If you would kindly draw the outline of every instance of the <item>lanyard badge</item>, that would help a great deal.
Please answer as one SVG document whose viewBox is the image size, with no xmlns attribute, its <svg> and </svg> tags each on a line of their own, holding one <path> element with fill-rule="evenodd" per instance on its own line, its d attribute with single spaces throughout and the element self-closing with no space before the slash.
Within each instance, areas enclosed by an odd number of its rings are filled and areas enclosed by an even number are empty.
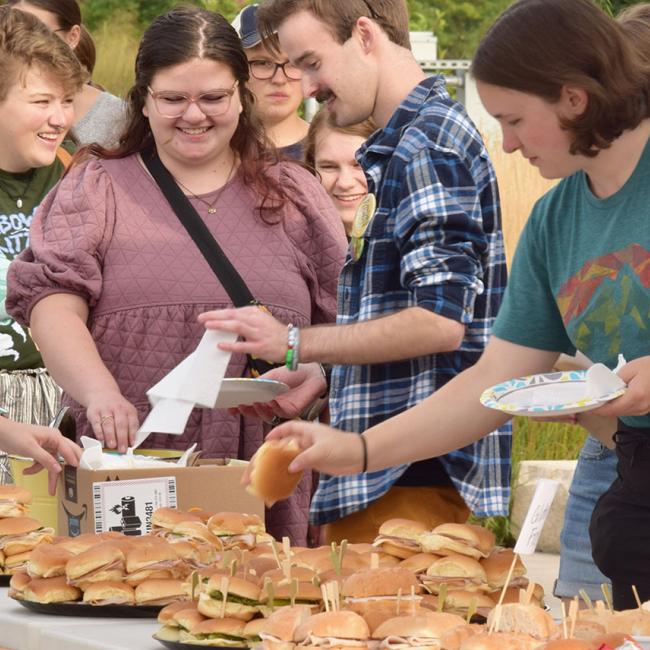
<svg viewBox="0 0 650 650">
<path fill-rule="evenodd" d="M 370 193 L 366 196 L 356 209 L 351 230 L 351 238 L 350 242 L 352 258 L 355 262 L 359 260 L 362 254 L 365 240 L 364 235 L 368 225 L 376 210 L 376 199 L 374 194 Z"/>
</svg>

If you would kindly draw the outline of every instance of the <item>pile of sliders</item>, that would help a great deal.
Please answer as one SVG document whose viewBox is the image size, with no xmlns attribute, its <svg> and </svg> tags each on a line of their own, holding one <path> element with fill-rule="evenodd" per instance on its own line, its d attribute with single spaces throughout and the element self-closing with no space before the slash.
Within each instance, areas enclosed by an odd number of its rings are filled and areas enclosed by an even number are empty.
<svg viewBox="0 0 650 650">
<path fill-rule="evenodd" d="M 162 508 L 152 513 L 152 533 L 141 537 L 127 536 L 120 533 L 83 534 L 77 537 L 50 537 L 32 549 L 22 568 L 11 575 L 9 595 L 13 598 L 45 604 L 82 602 L 93 605 L 124 605 L 160 607 L 189 597 L 189 577 L 198 570 L 217 567 L 229 549 L 251 548 L 269 537 L 259 516 L 238 513 L 182 512 L 174 509 Z"/>
<path fill-rule="evenodd" d="M 33 550 L 41 544 L 51 542 L 55 531 L 51 528 L 43 527 L 39 521 L 28 516 L 29 506 L 32 500 L 32 493 L 20 486 L 10 485 L 0 485 L 0 575 L 11 575 L 24 570 Z"/>
</svg>

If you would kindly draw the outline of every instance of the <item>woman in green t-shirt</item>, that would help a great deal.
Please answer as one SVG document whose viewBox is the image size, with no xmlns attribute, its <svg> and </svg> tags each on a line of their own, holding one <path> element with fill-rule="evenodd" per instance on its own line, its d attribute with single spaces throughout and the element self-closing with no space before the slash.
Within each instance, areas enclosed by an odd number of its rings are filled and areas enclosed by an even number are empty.
<svg viewBox="0 0 650 650">
<path fill-rule="evenodd" d="M 512 378 L 551 371 L 560 353 L 580 351 L 593 361 L 614 367 L 620 353 L 627 361 L 618 374 L 627 385 L 626 393 L 593 413 L 619 418 L 615 436 L 619 477 L 596 505 L 590 528 L 594 559 L 603 573 L 611 579 L 616 609 L 636 606 L 631 585 L 636 584 L 641 600 L 650 600 L 650 143 L 650 67 L 618 24 L 589 0 L 519 0 L 505 11 L 485 35 L 473 59 L 472 69 L 483 105 L 500 123 L 506 153 L 520 152 L 545 178 L 562 178 L 561 182 L 538 201 L 521 237 L 506 293 L 488 346 L 479 361 L 415 407 L 365 432 L 359 439 L 320 425 L 291 420 L 270 434 L 271 439 L 294 435 L 305 450 L 291 465 L 296 470 L 311 467 L 330 474 L 352 474 L 440 455 L 468 444 L 502 425 L 510 416 L 480 405 L 483 390 Z"/>
<path fill-rule="evenodd" d="M 27 331 L 7 315 L 4 308 L 6 292 L 6 271 L 10 261 L 27 247 L 30 224 L 36 207 L 60 177 L 65 168 L 57 156 L 64 138 L 74 119 L 73 99 L 83 84 L 84 72 L 70 48 L 33 16 L 3 5 L 0 10 L 0 114 L 0 405 L 6 409 L 9 418 L 29 424 L 44 425 L 51 421 L 58 407 L 60 392 L 43 367 L 42 360 Z M 5 478 L 6 466 L 0 461 L 0 483 Z M 0 449 L 5 450 L 0 436 Z"/>
</svg>

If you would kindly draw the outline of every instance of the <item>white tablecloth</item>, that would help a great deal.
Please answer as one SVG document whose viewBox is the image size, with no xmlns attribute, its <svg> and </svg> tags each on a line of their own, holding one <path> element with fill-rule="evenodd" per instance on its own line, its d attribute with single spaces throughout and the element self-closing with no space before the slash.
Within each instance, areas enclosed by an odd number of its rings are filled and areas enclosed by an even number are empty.
<svg viewBox="0 0 650 650">
<path fill-rule="evenodd" d="M 163 650 L 163 646 L 151 637 L 160 626 L 154 619 L 95 618 L 54 616 L 38 614 L 26 609 L 8 597 L 6 588 L 0 588 L 0 648 L 11 650 Z"/>
</svg>

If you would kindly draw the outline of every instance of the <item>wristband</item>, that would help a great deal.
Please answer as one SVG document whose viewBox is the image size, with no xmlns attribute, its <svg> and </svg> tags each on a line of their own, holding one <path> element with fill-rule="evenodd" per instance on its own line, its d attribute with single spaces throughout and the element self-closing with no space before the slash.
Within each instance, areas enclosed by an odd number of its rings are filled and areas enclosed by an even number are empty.
<svg viewBox="0 0 650 650">
<path fill-rule="evenodd" d="M 286 368 L 292 371 L 297 370 L 299 362 L 299 345 L 300 335 L 299 328 L 290 323 L 287 328 L 287 350 L 285 358 L 285 364 Z"/>
<path fill-rule="evenodd" d="M 368 466 L 368 456 L 367 441 L 362 432 L 360 435 L 360 437 L 362 444 L 363 459 L 362 462 L 362 473 L 366 473 Z"/>
</svg>

